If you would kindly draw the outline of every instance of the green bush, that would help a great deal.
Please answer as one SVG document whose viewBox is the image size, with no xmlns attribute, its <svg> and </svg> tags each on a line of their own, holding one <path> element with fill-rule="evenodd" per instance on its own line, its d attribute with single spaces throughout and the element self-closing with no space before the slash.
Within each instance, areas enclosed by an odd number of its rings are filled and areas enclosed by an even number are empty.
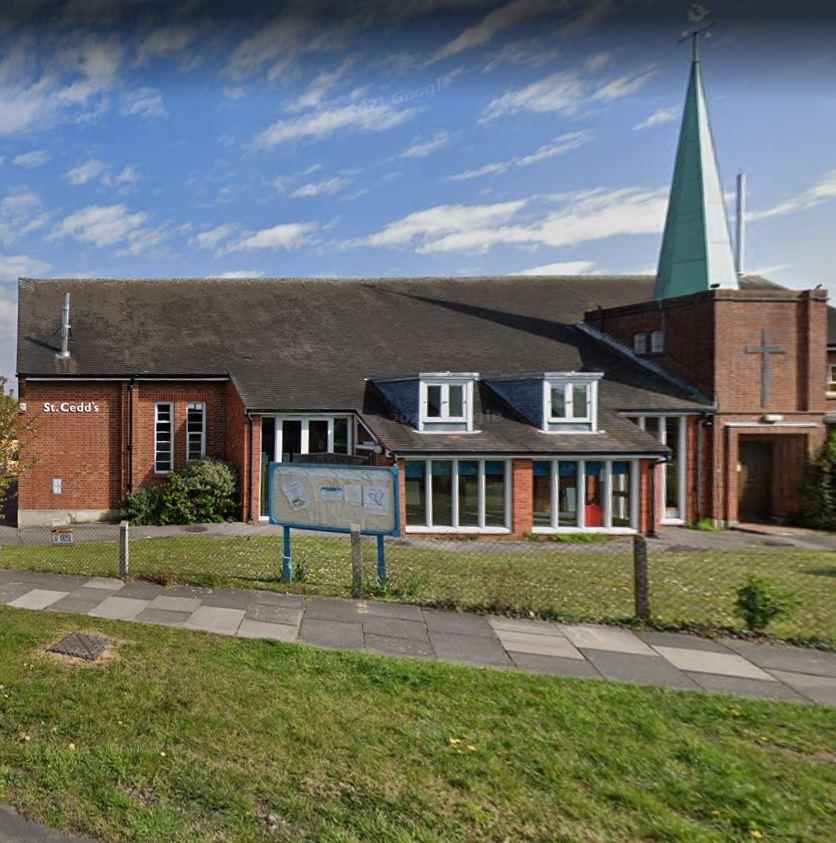
<svg viewBox="0 0 836 843">
<path fill-rule="evenodd" d="M 780 590 L 767 580 L 749 575 L 744 584 L 737 589 L 737 597 L 735 602 L 736 612 L 744 621 L 748 629 L 753 632 L 761 632 L 765 631 L 770 622 L 788 613 L 796 604 L 796 597 Z"/>
<path fill-rule="evenodd" d="M 217 523 L 236 520 L 239 515 L 239 498 L 237 473 L 233 467 L 219 460 L 205 459 L 189 464 L 186 468 L 170 473 L 164 482 L 147 488 L 138 490 L 127 497 L 122 503 L 122 518 L 135 524 L 146 525 L 167 525 L 201 523 Z"/>
<path fill-rule="evenodd" d="M 830 433 L 826 441 L 816 458 L 808 468 L 805 482 L 801 494 L 802 503 L 797 520 L 800 525 L 817 529 L 836 530 L 836 431 Z"/>
</svg>

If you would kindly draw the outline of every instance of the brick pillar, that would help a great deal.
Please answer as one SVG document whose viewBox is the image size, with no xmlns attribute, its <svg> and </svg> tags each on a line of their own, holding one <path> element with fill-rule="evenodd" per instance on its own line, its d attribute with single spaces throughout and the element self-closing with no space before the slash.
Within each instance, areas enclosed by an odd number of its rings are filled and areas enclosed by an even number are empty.
<svg viewBox="0 0 836 843">
<path fill-rule="evenodd" d="M 397 461 L 397 465 L 399 472 L 399 490 L 400 524 L 401 534 L 405 533 L 406 527 L 406 464 L 405 460 L 401 459 Z"/>
<path fill-rule="evenodd" d="M 516 535 L 525 535 L 531 532 L 533 528 L 533 464 L 531 459 L 513 459 L 512 464 L 512 532 Z"/>
<path fill-rule="evenodd" d="M 262 416 L 252 416 L 252 438 L 249 462 L 249 471 L 250 481 L 247 485 L 249 495 L 252 501 L 252 519 L 257 522 L 261 514 L 261 456 Z M 249 499 L 245 503 L 245 513 L 249 513 Z M 249 438 L 249 425 L 245 438 Z"/>
</svg>

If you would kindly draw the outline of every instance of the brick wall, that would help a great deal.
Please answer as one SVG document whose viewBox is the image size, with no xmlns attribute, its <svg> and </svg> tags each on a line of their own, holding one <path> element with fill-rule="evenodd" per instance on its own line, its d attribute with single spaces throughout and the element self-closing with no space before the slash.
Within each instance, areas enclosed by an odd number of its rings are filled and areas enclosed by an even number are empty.
<svg viewBox="0 0 836 843">
<path fill-rule="evenodd" d="M 250 502 L 252 473 L 249 458 L 249 440 L 250 436 L 249 421 L 246 416 L 243 402 L 233 382 L 229 381 L 226 385 L 225 397 L 226 405 L 226 426 L 227 430 L 226 459 L 238 470 L 241 492 L 241 520 L 246 521 L 250 516 Z"/>
<path fill-rule="evenodd" d="M 512 532 L 516 535 L 525 535 L 531 532 L 533 528 L 533 464 L 531 459 L 513 459 L 511 468 L 512 482 L 512 506 L 511 518 Z"/>
</svg>

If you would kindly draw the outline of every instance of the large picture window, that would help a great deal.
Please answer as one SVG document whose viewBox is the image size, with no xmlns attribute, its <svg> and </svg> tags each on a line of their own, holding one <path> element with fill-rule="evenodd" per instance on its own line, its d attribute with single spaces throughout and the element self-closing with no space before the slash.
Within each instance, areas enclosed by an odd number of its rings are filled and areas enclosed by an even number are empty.
<svg viewBox="0 0 836 843">
<path fill-rule="evenodd" d="M 206 454 L 206 405 L 202 402 L 194 402 L 187 405 L 187 461 L 201 460 Z"/>
<path fill-rule="evenodd" d="M 405 482 L 406 488 L 406 512 L 407 528 L 469 531 L 470 530 L 504 531 L 509 528 L 508 522 L 510 487 L 509 464 L 506 460 L 448 459 L 406 460 Z"/>
<path fill-rule="evenodd" d="M 636 460 L 615 461 L 607 460 L 535 460 L 533 465 L 534 483 L 534 531 L 593 529 L 637 529 L 638 515 L 638 473 Z"/>
<path fill-rule="evenodd" d="M 170 403 L 158 403 L 155 407 L 155 474 L 165 474 L 173 470 L 173 415 L 174 405 Z"/>
</svg>

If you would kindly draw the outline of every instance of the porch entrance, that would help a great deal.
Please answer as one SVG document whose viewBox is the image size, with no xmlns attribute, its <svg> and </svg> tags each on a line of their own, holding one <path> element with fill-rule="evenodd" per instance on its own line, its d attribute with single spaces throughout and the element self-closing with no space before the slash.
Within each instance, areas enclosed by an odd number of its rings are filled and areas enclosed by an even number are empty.
<svg viewBox="0 0 836 843">
<path fill-rule="evenodd" d="M 769 520 L 773 513 L 772 501 L 774 450 L 772 440 L 757 438 L 741 438 L 739 445 L 738 491 L 739 499 L 738 508 L 739 520 L 758 522 Z"/>
</svg>

